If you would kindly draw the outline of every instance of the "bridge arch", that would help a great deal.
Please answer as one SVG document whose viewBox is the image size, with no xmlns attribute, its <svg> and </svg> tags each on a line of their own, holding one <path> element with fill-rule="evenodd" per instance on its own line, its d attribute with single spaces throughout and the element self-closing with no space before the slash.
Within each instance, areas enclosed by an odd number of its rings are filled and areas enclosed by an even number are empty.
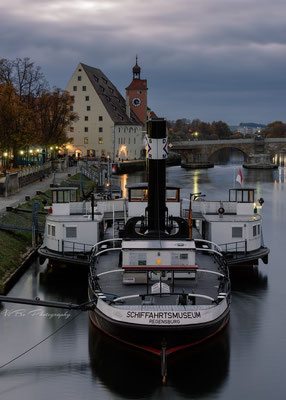
<svg viewBox="0 0 286 400">
<path fill-rule="evenodd" d="M 208 153 L 208 161 L 212 162 L 217 154 L 221 152 L 228 149 L 231 150 L 235 150 L 242 154 L 244 158 L 245 162 L 248 158 L 248 154 L 243 147 L 243 149 L 242 150 L 241 146 L 233 145 L 222 145 L 218 147 L 213 147 Z"/>
</svg>

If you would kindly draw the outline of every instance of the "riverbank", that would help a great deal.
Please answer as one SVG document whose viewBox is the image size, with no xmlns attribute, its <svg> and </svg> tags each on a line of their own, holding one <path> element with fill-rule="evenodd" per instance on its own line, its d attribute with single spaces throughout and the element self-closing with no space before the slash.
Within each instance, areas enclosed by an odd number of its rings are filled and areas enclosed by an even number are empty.
<svg viewBox="0 0 286 400">
<path fill-rule="evenodd" d="M 56 180 L 54 175 L 50 180 L 47 180 L 44 187 L 41 181 L 36 187 L 34 184 L 34 189 L 40 186 L 42 190 L 36 190 L 37 194 L 30 199 L 22 193 L 18 193 L 17 199 L 5 199 L 6 207 L 11 207 L 10 211 L 5 211 L 3 206 L 0 218 L 0 239 L 1 243 L 0 252 L 0 293 L 6 293 L 11 288 L 26 269 L 33 258 L 37 256 L 37 247 L 32 245 L 32 235 L 31 231 L 32 223 L 32 213 L 18 211 L 22 209 L 32 211 L 33 204 L 37 202 L 37 209 L 41 212 L 46 212 L 44 207 L 51 205 L 51 193 L 49 187 L 55 180 L 64 182 L 64 185 L 78 185 L 80 180 L 79 174 L 69 176 L 72 172 L 76 172 L 76 169 L 57 176 Z M 45 214 L 38 214 L 38 225 L 40 232 L 44 232 L 45 218 Z M 87 190 L 91 189 L 92 183 L 86 177 L 82 177 L 81 181 L 83 185 Z M 32 193 L 30 188 L 25 187 L 25 193 Z M 18 201 L 24 197 L 28 199 L 22 203 Z M 3 200 L 1 205 L 4 205 Z"/>
</svg>

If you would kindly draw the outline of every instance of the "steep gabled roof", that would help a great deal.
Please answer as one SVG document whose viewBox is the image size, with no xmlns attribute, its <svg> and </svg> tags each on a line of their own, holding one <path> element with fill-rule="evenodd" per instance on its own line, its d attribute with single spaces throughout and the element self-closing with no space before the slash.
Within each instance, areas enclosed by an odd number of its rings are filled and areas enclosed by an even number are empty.
<svg viewBox="0 0 286 400">
<path fill-rule="evenodd" d="M 118 90 L 100 69 L 94 68 L 81 63 L 81 65 L 86 73 L 89 79 L 114 123 L 119 124 L 142 125 L 134 113 L 130 110 L 130 118 L 126 113 L 126 102 Z"/>
</svg>

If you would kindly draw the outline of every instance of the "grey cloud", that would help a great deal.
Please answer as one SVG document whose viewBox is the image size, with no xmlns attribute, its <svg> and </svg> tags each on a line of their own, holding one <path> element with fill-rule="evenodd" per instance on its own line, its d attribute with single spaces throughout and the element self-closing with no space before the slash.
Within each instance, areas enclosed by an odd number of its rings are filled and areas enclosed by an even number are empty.
<svg viewBox="0 0 286 400">
<path fill-rule="evenodd" d="M 29 0 L 14 0 L 0 5 L 0 57 L 14 58 L 28 56 L 41 66 L 52 86 L 65 87 L 77 63 L 81 61 L 102 68 L 123 93 L 131 78 L 131 69 L 137 52 L 143 75 L 148 79 L 150 105 L 162 115 L 170 118 L 183 117 L 198 117 L 206 120 L 223 119 L 229 122 L 238 122 L 242 119 L 253 119 L 264 122 L 278 118 L 283 120 L 285 105 L 284 99 L 286 54 L 285 49 L 286 31 L 284 19 L 286 4 L 279 0 L 246 0 L 178 0 L 174 3 L 166 0 L 127 0 L 97 1 L 100 7 L 92 9 L 93 1 Z"/>
</svg>

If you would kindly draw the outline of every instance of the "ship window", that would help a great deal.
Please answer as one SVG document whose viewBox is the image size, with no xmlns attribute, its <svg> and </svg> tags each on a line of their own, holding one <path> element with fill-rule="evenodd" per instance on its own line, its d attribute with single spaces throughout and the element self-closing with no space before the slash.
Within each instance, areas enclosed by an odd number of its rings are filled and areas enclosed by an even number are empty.
<svg viewBox="0 0 286 400">
<path fill-rule="evenodd" d="M 235 238 L 242 238 L 242 227 L 232 227 L 232 237 Z"/>
<path fill-rule="evenodd" d="M 238 202 L 242 202 L 242 191 L 237 191 L 237 196 L 236 201 Z"/>
<path fill-rule="evenodd" d="M 69 191 L 64 191 L 64 202 L 69 202 Z"/>
<path fill-rule="evenodd" d="M 76 190 L 72 191 L 70 193 L 71 198 L 70 199 L 71 202 L 76 202 Z"/>
<path fill-rule="evenodd" d="M 56 229 L 55 225 L 52 225 L 48 224 L 48 235 L 55 236 L 55 233 Z"/>
<path fill-rule="evenodd" d="M 248 202 L 249 199 L 247 198 L 249 197 L 248 194 L 249 194 L 248 191 L 243 191 L 243 202 Z"/>
<path fill-rule="evenodd" d="M 51 227 L 52 229 L 52 233 L 51 231 L 52 236 L 55 236 L 56 234 L 56 228 L 53 224 Z"/>
<path fill-rule="evenodd" d="M 77 236 L 77 227 L 66 227 L 66 238 L 76 238 Z"/>
<path fill-rule="evenodd" d="M 62 203 L 63 201 L 63 191 L 58 191 L 58 200 L 57 198 L 58 202 L 58 203 Z"/>
<path fill-rule="evenodd" d="M 183 260 L 187 260 L 188 258 L 188 254 L 180 254 L 180 259 Z"/>
<path fill-rule="evenodd" d="M 55 191 L 53 191 L 53 203 L 56 203 L 57 201 L 57 192 Z"/>
<path fill-rule="evenodd" d="M 254 225 L 253 228 L 253 236 L 257 236 L 257 225 Z"/>
<path fill-rule="evenodd" d="M 260 235 L 260 225 L 257 225 L 257 234 Z"/>
</svg>

